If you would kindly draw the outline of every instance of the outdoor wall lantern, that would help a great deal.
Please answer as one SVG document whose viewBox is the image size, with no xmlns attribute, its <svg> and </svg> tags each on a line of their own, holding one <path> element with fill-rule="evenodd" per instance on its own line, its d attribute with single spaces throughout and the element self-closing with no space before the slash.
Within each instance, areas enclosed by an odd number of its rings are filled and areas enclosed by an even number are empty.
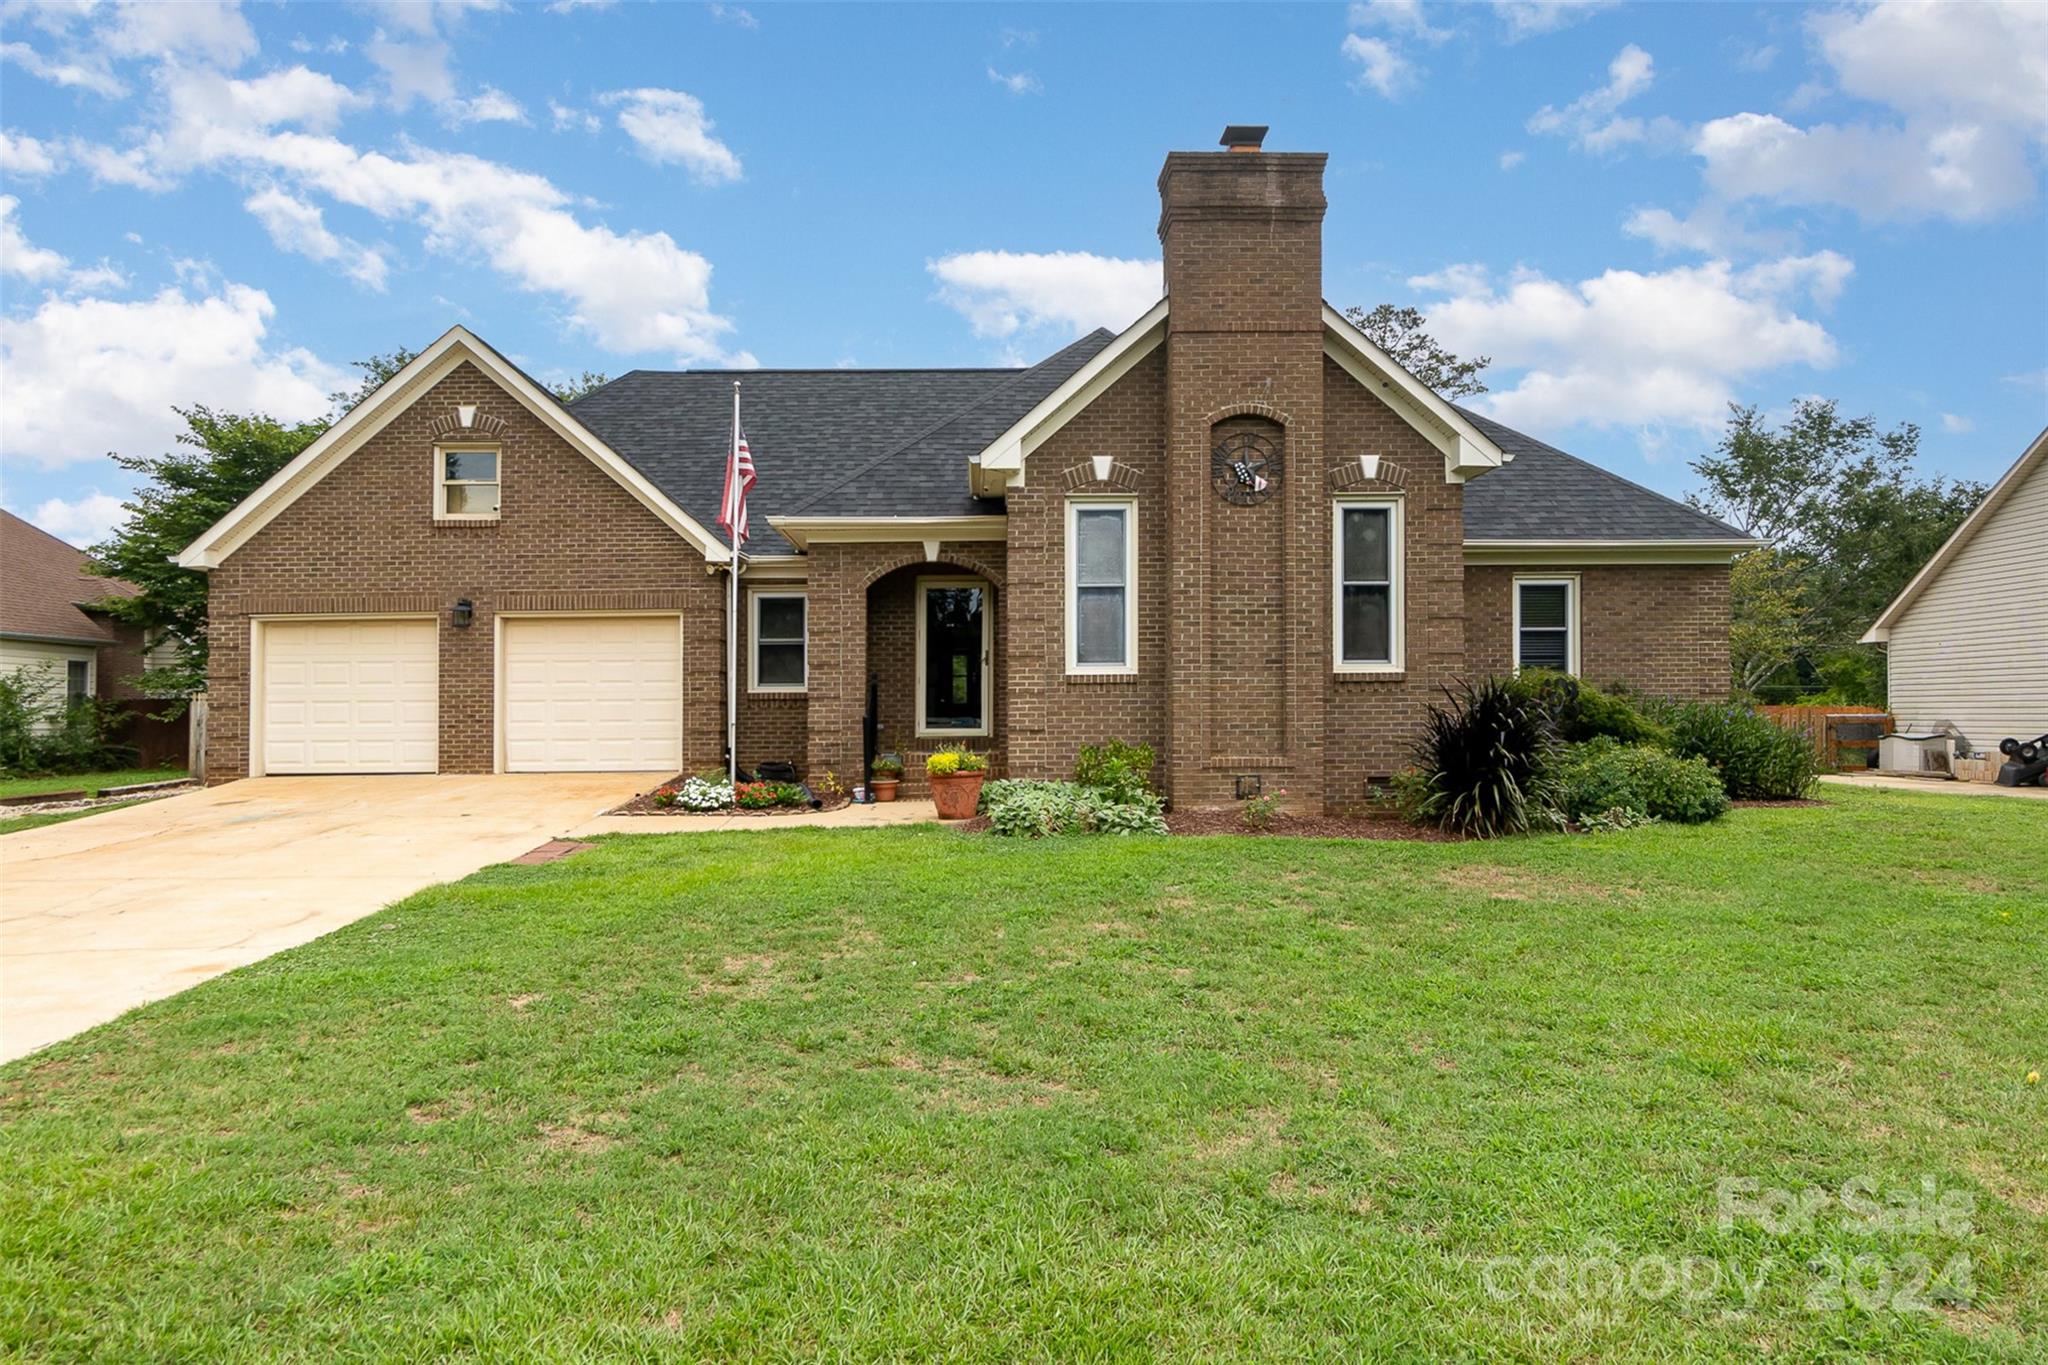
<svg viewBox="0 0 2048 1365">
<path fill-rule="evenodd" d="M 453 624 L 456 629 L 467 629 L 472 625 L 474 614 L 473 602 L 467 598 L 463 598 L 456 601 L 453 608 Z"/>
</svg>

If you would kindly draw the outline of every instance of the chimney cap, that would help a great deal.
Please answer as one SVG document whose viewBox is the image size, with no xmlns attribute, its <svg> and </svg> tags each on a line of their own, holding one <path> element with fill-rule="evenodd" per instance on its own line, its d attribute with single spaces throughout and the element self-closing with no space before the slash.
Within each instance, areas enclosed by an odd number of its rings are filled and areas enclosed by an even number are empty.
<svg viewBox="0 0 2048 1365">
<path fill-rule="evenodd" d="M 1270 128 L 1266 125 L 1227 125 L 1220 140 L 1221 145 L 1233 151 L 1259 151 Z"/>
</svg>

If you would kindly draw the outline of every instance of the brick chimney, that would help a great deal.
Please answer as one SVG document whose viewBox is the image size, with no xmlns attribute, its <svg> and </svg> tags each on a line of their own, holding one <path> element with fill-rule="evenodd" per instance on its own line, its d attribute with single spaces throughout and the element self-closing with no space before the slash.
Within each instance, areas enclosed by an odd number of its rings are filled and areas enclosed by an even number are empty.
<svg viewBox="0 0 2048 1365">
<path fill-rule="evenodd" d="M 1322 800 L 1327 656 L 1329 505 L 1322 460 L 1324 365 L 1322 329 L 1321 248 L 1325 154 L 1265 152 L 1263 126 L 1227 128 L 1221 152 L 1169 153 L 1159 179 L 1168 317 L 1166 374 L 1167 456 L 1166 552 L 1175 605 L 1168 618 L 1167 783 L 1176 803 L 1193 807 L 1229 802 L 1245 774 L 1315 810 Z M 1272 491 L 1255 500 L 1225 498 L 1215 451 L 1251 437 L 1273 453 Z"/>
<path fill-rule="evenodd" d="M 1326 204 L 1323 189 L 1326 154 L 1264 152 L 1265 127 L 1236 125 L 1225 130 L 1225 152 L 1170 152 L 1158 181 L 1162 205 L 1158 231 L 1164 249 L 1166 289 L 1174 331 L 1321 331 L 1321 226 Z"/>
</svg>

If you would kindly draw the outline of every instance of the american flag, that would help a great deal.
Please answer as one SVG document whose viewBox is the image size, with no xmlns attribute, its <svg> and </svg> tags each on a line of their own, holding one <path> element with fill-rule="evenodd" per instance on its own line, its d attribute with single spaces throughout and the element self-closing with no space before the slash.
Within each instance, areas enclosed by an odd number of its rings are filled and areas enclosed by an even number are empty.
<svg viewBox="0 0 2048 1365">
<path fill-rule="evenodd" d="M 733 441 L 729 457 L 725 488 L 718 525 L 737 541 L 748 539 L 747 496 L 757 479 L 745 431 L 735 422 Z"/>
</svg>

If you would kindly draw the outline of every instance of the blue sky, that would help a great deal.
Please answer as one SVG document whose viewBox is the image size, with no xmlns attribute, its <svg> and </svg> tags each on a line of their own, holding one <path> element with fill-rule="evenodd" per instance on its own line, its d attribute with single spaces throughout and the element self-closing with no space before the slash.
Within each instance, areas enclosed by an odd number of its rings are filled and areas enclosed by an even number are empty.
<svg viewBox="0 0 2048 1365">
<path fill-rule="evenodd" d="M 1928 471 L 1991 479 L 2048 420 L 2048 228 L 2039 191 L 2048 125 L 2048 5 L 1383 4 L 1311 6 L 870 6 L 574 4 L 127 5 L 0 0 L 0 499 L 74 541 L 100 534 L 130 486 L 103 451 L 162 449 L 176 430 L 172 402 L 313 416 L 357 357 L 424 343 L 460 320 L 541 376 L 685 365 L 979 365 L 1034 359 L 1095 325 L 1122 326 L 1157 295 L 1156 174 L 1166 150 L 1208 148 L 1226 121 L 1269 122 L 1271 148 L 1329 152 L 1325 293 L 1337 304 L 1415 303 L 1454 349 L 1492 353 L 1495 415 L 1657 488 L 1682 494 L 1732 399 L 1779 411 L 1808 393 L 1922 429 Z"/>
</svg>

